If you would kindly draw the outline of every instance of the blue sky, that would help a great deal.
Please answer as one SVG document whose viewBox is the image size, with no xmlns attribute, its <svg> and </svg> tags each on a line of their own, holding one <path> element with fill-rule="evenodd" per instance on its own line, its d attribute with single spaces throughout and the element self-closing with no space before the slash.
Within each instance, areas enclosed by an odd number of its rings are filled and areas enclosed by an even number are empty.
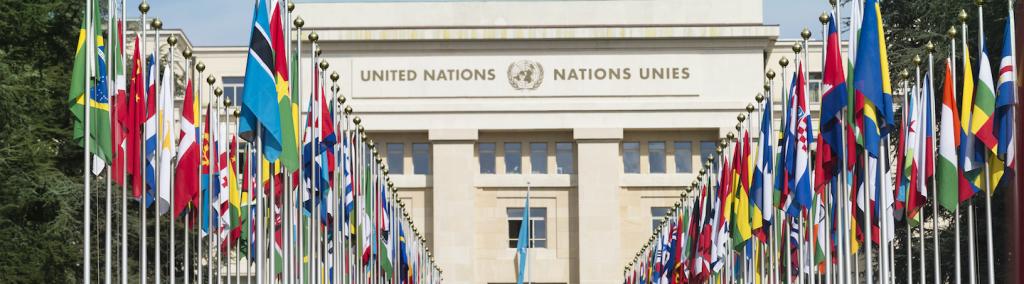
<svg viewBox="0 0 1024 284">
<path fill-rule="evenodd" d="M 159 17 L 164 23 L 165 28 L 182 28 L 193 44 L 203 46 L 221 46 L 225 45 L 236 46 L 246 45 L 251 24 L 252 0 L 149 0 L 151 9 L 147 17 Z M 797 38 L 800 31 L 805 27 L 809 27 L 817 39 L 820 34 L 820 25 L 817 19 L 822 12 L 828 9 L 827 0 L 765 0 L 764 19 L 766 24 L 780 24 L 782 38 Z M 126 4 L 129 8 L 129 17 L 138 17 L 137 7 L 141 0 L 127 0 Z M 301 2 L 319 2 L 339 0 L 306 0 Z M 420 0 L 388 0 L 393 1 L 422 1 Z M 376 0 L 353 0 L 371 2 Z M 450 0 L 429 0 L 433 1 L 452 1 Z"/>
</svg>

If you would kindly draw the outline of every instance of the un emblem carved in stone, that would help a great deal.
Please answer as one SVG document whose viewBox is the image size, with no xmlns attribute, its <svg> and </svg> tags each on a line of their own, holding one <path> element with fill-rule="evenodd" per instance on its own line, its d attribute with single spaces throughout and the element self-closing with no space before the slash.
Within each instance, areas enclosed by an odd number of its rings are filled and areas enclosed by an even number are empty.
<svg viewBox="0 0 1024 284">
<path fill-rule="evenodd" d="M 529 60 L 519 60 L 510 64 L 508 68 L 508 79 L 511 86 L 517 90 L 534 90 L 539 87 L 543 80 L 543 67 L 537 62 Z"/>
</svg>

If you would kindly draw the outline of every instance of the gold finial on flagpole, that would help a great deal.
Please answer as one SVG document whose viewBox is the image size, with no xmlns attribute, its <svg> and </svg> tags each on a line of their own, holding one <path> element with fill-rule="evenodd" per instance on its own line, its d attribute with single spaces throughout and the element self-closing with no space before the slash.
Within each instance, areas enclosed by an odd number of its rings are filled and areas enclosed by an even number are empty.
<svg viewBox="0 0 1024 284">
<path fill-rule="evenodd" d="M 775 71 L 771 69 L 770 69 L 766 72 L 766 76 L 769 80 L 773 80 L 776 75 Z M 781 63 L 781 60 L 780 61 Z"/>
<path fill-rule="evenodd" d="M 811 31 L 807 28 L 805 27 L 801 32 L 800 34 L 801 36 L 804 40 L 808 40 L 811 36 L 812 35 Z"/>
<path fill-rule="evenodd" d="M 912 57 L 912 61 L 916 66 L 920 66 L 922 62 L 920 55 L 914 55 L 913 59 Z"/>
<path fill-rule="evenodd" d="M 292 12 L 295 8 L 295 4 L 294 1 L 288 1 L 286 5 L 287 10 L 288 12 Z"/>
<path fill-rule="evenodd" d="M 223 102 L 224 107 L 226 108 L 231 107 L 233 102 L 232 101 L 230 98 L 225 98 Z"/>
<path fill-rule="evenodd" d="M 353 120 L 354 124 L 358 126 L 361 124 L 361 118 L 358 116 L 357 116 L 353 118 Z M 360 129 L 357 131 L 361 132 L 364 130 Z"/>
<path fill-rule="evenodd" d="M 741 118 L 741 117 L 742 116 L 738 116 L 737 118 L 740 122 L 735 125 L 735 130 L 736 128 L 737 132 L 740 132 L 743 126 Z M 745 118 L 745 116 L 742 117 L 744 120 Z M 741 113 L 740 115 L 742 115 Z"/>
<path fill-rule="evenodd" d="M 975 3 L 977 6 L 981 6 L 985 4 L 987 2 L 984 0 L 976 0 Z"/>
<path fill-rule="evenodd" d="M 819 21 L 822 25 L 826 25 L 830 19 L 830 17 L 828 13 L 827 12 L 823 12 L 819 17 Z"/>
<path fill-rule="evenodd" d="M 739 113 L 736 118 L 738 122 L 742 122 L 746 120 L 746 115 L 742 113 Z M 740 127 L 743 124 L 737 124 L 738 131 Z M 752 105 L 748 105 L 751 107 L 752 109 Z"/>
<path fill-rule="evenodd" d="M 206 65 L 203 62 L 199 61 L 196 65 L 195 67 L 197 71 L 202 72 L 206 69 Z"/>
<path fill-rule="evenodd" d="M 957 16 L 958 19 L 961 23 L 965 22 L 968 16 L 967 12 L 963 9 L 961 9 Z"/>
<path fill-rule="evenodd" d="M 173 36 L 168 36 L 167 40 L 166 40 L 169 45 L 174 46 L 177 44 L 177 37 Z"/>
<path fill-rule="evenodd" d="M 952 39 L 955 39 L 958 33 L 955 27 L 956 26 L 951 26 L 947 31 L 947 36 Z"/>
<path fill-rule="evenodd" d="M 765 98 L 762 93 L 758 93 L 755 97 L 755 99 L 759 104 L 762 103 Z"/>
<path fill-rule="evenodd" d="M 336 82 L 340 79 L 340 75 L 335 71 L 330 75 L 330 79 L 335 82 Z"/>
<path fill-rule="evenodd" d="M 318 33 L 317 35 L 316 31 L 311 31 L 307 37 L 311 42 L 317 42 L 319 38 Z"/>
<path fill-rule="evenodd" d="M 144 1 L 138 5 L 138 10 L 143 14 L 147 14 L 150 9 L 150 5 L 145 1 Z"/>
<path fill-rule="evenodd" d="M 220 97 L 223 93 L 223 89 L 221 87 L 217 87 L 214 91 L 214 95 L 218 97 Z"/>
<path fill-rule="evenodd" d="M 754 105 L 752 103 L 748 103 L 747 107 L 746 105 L 746 110 L 748 114 L 752 113 L 755 109 Z M 760 94 L 756 94 L 758 95 L 754 98 L 757 99 Z"/>
<path fill-rule="evenodd" d="M 907 69 L 902 69 L 899 74 L 902 80 L 907 80 L 909 77 L 909 73 Z"/>
<path fill-rule="evenodd" d="M 792 49 L 795 54 L 799 54 L 800 53 L 802 49 L 802 45 L 798 42 L 795 42 L 792 47 Z"/>
<path fill-rule="evenodd" d="M 729 140 L 723 140 L 723 144 L 725 145 L 723 147 L 724 149 L 726 145 L 727 147 L 727 143 L 735 139 L 736 139 L 736 134 L 732 132 L 729 132 L 726 137 Z"/>
<path fill-rule="evenodd" d="M 301 16 L 297 16 L 295 20 L 293 21 L 293 25 L 297 28 L 302 28 L 304 25 L 304 20 Z"/>
<path fill-rule="evenodd" d="M 240 111 L 239 109 L 235 109 L 233 113 L 233 115 L 236 119 L 240 117 Z"/>
<path fill-rule="evenodd" d="M 929 53 L 934 53 L 935 51 L 935 46 L 930 40 L 926 45 L 926 49 L 928 52 Z"/>
<path fill-rule="evenodd" d="M 212 85 L 216 83 L 216 76 L 215 78 L 212 74 L 208 76 L 206 80 L 207 83 L 212 86 Z M 203 65 L 204 67 L 205 70 L 205 65 Z"/>
<path fill-rule="evenodd" d="M 346 115 L 350 115 L 352 112 L 353 111 L 351 106 L 345 106 L 344 111 Z"/>
<path fill-rule="evenodd" d="M 325 60 L 327 59 L 321 59 L 319 66 L 322 70 L 325 70 L 330 67 L 329 66 L 330 64 Z"/>
<path fill-rule="evenodd" d="M 344 96 L 340 96 L 340 94 L 336 99 L 339 104 L 344 105 L 345 101 L 346 103 L 346 98 Z"/>
<path fill-rule="evenodd" d="M 193 52 L 191 48 L 187 48 L 182 51 L 182 55 L 185 59 L 189 59 L 192 57 L 193 53 Z"/>
<path fill-rule="evenodd" d="M 780 58 L 779 62 L 778 62 L 780 66 L 784 68 L 788 66 L 789 62 L 789 60 L 785 57 L 781 57 L 783 58 Z"/>
<path fill-rule="evenodd" d="M 151 23 L 151 28 L 158 30 L 162 28 L 162 21 L 157 18 L 154 18 Z"/>
</svg>

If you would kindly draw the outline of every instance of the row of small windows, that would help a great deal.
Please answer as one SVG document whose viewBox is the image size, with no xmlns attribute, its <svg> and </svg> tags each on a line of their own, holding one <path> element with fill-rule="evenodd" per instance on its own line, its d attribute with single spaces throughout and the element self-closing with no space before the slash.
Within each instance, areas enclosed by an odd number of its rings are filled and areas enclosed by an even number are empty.
<svg viewBox="0 0 1024 284">
<path fill-rule="evenodd" d="M 671 143 L 671 149 L 675 164 L 675 173 L 691 173 L 693 170 L 693 146 L 691 141 L 675 141 Z M 667 163 L 666 158 L 668 154 L 668 144 L 664 141 L 648 141 L 647 144 L 648 168 L 650 173 L 667 173 Z M 641 142 L 622 142 L 624 173 L 633 173 L 637 174 L 641 172 Z M 715 141 L 701 141 L 699 145 L 701 157 L 701 161 L 714 154 L 715 145 Z"/>
<path fill-rule="evenodd" d="M 412 174 L 421 175 L 427 175 L 431 173 L 430 164 L 430 144 L 426 143 L 412 143 Z M 388 168 L 390 174 L 405 174 L 405 156 L 406 144 L 402 143 L 386 143 L 386 155 Z"/>
<path fill-rule="evenodd" d="M 530 172 L 534 174 L 549 174 L 548 163 L 549 143 L 545 142 L 533 142 L 528 143 L 529 147 Z M 553 144 L 555 145 L 555 158 L 556 174 L 574 174 L 574 144 L 570 142 L 558 142 Z M 522 143 L 514 142 L 507 142 L 502 144 L 505 170 L 505 174 L 522 174 L 522 160 L 523 152 Z M 481 174 L 496 174 L 496 165 L 497 143 L 478 143 L 478 155 L 480 170 Z"/>
</svg>

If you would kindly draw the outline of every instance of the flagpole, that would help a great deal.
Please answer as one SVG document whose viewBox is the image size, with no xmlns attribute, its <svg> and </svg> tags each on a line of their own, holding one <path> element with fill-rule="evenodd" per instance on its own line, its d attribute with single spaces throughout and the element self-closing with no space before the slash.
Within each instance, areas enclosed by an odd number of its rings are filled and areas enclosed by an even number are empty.
<svg viewBox="0 0 1024 284">
<path fill-rule="evenodd" d="M 212 111 L 220 94 L 213 89 L 217 78 L 211 74 L 207 79 L 211 92 L 216 97 L 209 97 L 207 107 L 209 117 L 207 117 L 207 132 L 209 132 L 207 142 L 208 172 L 206 196 L 206 204 L 204 205 L 206 213 L 204 221 L 206 222 L 206 239 L 207 247 L 206 251 L 207 259 L 207 284 L 213 284 L 215 275 L 213 270 L 214 264 L 214 234 L 213 230 L 214 226 L 212 192 L 214 187 L 213 183 L 214 177 L 214 165 L 216 162 L 214 144 L 215 137 L 214 124 L 209 122 L 216 114 Z"/>
<path fill-rule="evenodd" d="M 927 78 L 931 73 L 926 73 L 926 81 L 929 85 L 924 87 L 921 81 L 921 59 L 919 55 L 915 55 L 913 59 L 915 66 L 917 92 L 920 99 L 921 110 L 928 114 L 922 122 L 921 134 L 924 139 L 931 133 L 932 128 L 931 109 L 933 105 L 928 93 L 931 93 L 931 81 Z M 920 220 L 918 224 L 919 242 L 919 277 L 923 283 L 925 281 L 925 277 L 926 264 L 925 266 L 924 237 L 925 231 L 924 227 L 925 223 L 924 213 L 921 209 L 926 206 L 927 200 L 925 199 L 918 212 Z M 923 170 L 919 170 L 919 175 L 927 175 L 928 169 L 927 161 L 919 166 Z M 926 155 L 932 155 L 932 153 L 924 149 L 919 149 L 916 151 L 924 151 Z M 919 190 L 927 195 L 927 188 L 922 186 Z M 925 93 L 923 88 L 927 88 L 929 92 Z M 912 239 L 908 237 L 909 243 L 912 243 Z M 912 270 L 908 270 L 908 274 L 912 274 Z M 927 185 L 919 182 L 918 185 Z M 912 259 L 908 254 L 908 260 Z M 929 47 L 926 44 L 926 49 Z M 909 234 L 909 226 L 908 231 Z"/>
<path fill-rule="evenodd" d="M 954 273 L 956 283 L 960 283 L 962 281 L 961 270 L 960 230 L 960 202 L 957 200 L 957 205 L 954 210 L 955 237 L 954 246 L 954 262 L 955 266 Z M 950 40 L 950 56 L 947 62 L 950 67 L 950 71 L 954 92 L 956 91 L 957 78 L 956 49 L 957 29 L 952 25 L 946 33 Z M 938 238 L 939 234 L 934 237 Z M 960 134 L 952 134 L 956 136 Z"/>
<path fill-rule="evenodd" d="M 933 267 L 933 281 L 937 282 L 941 281 L 940 259 L 940 251 L 938 245 L 939 232 L 938 231 L 938 210 L 939 204 L 938 200 L 936 175 L 932 175 L 931 179 L 932 183 L 932 227 L 933 235 L 932 239 Z M 926 45 L 928 56 L 928 76 L 933 76 L 934 66 L 934 57 L 935 47 L 933 43 L 929 41 Z M 934 86 L 932 80 L 928 80 L 928 88 L 934 93 Z M 927 127 L 931 133 L 935 133 L 935 125 L 929 124 Z M 934 94 L 929 100 L 928 108 L 933 110 L 934 106 L 932 99 Z M 929 117 L 929 121 L 935 122 L 934 115 L 934 111 L 932 111 Z M 936 145 L 936 139 L 932 139 L 932 149 L 938 149 Z M 920 234 L 924 235 L 924 229 L 922 225 Z M 924 257 L 922 251 L 922 260 Z M 924 222 L 923 216 L 921 221 Z M 922 243 L 922 250 L 924 245 Z"/>
<path fill-rule="evenodd" d="M 202 243 L 201 238 L 202 236 L 201 229 L 202 208 L 201 204 L 196 204 L 190 209 L 196 212 L 190 212 L 194 222 L 198 223 L 196 238 L 196 253 L 195 257 L 196 283 L 202 283 Z M 202 164 L 201 164 L 203 153 L 202 131 L 198 131 L 197 142 L 200 163 L 196 170 L 197 172 L 197 181 L 196 188 L 200 190 L 198 194 L 201 194 L 202 182 Z M 205 64 L 197 59 L 196 67 L 197 77 L 201 79 L 206 67 Z M 195 89 L 198 95 L 195 98 L 201 105 L 203 88 L 201 81 Z M 203 129 L 203 113 L 200 109 L 196 115 L 197 119 L 197 125 L 199 129 Z M 198 199 L 202 200 L 201 195 Z M 186 282 L 190 282 L 186 278 Z M 188 268 L 187 263 L 185 268 Z"/>
<path fill-rule="evenodd" d="M 111 284 L 113 276 L 112 267 L 112 230 L 111 226 L 112 218 L 112 200 L 111 186 L 112 188 L 111 174 L 114 156 L 107 157 L 111 165 L 105 168 L 106 190 L 106 209 L 104 250 L 105 277 L 104 284 Z M 108 112 L 108 121 L 113 121 L 113 116 L 116 111 L 116 104 L 113 99 L 116 95 L 114 91 L 115 85 L 110 82 L 114 79 L 112 75 L 114 72 L 115 64 L 108 64 L 106 70 L 102 71 L 107 73 L 107 85 L 108 101 L 110 108 Z M 108 0 L 107 31 L 107 39 L 112 43 L 115 39 L 115 31 L 118 27 L 114 25 L 114 19 L 116 16 L 116 10 L 113 0 Z M 113 61 L 114 48 L 106 48 L 106 57 L 108 61 Z M 116 151 L 112 149 L 110 151 L 116 155 Z M 120 131 L 118 128 L 111 131 Z"/>
<path fill-rule="evenodd" d="M 91 184 L 90 144 L 91 136 L 90 122 L 91 88 L 93 77 L 93 69 L 94 39 L 93 32 L 94 28 L 92 19 L 93 15 L 93 6 L 91 0 L 86 0 L 86 14 L 84 19 L 86 23 L 86 66 L 86 74 L 83 97 L 84 101 L 83 105 L 84 119 L 83 154 L 84 158 L 83 185 L 84 185 L 83 204 L 84 208 L 83 215 L 83 261 L 82 265 L 83 269 L 83 283 L 87 284 L 91 282 L 91 248 L 90 244 L 91 240 L 90 236 L 91 228 Z"/>
<path fill-rule="evenodd" d="M 289 273 L 295 273 L 294 269 L 298 268 L 297 277 L 289 275 L 289 279 L 298 279 L 298 283 L 305 283 L 304 278 L 304 273 L 302 273 L 302 256 L 301 241 L 299 241 L 298 253 L 292 250 L 296 250 L 293 245 L 289 245 L 288 248 L 290 253 L 289 258 Z M 296 54 L 295 60 L 301 62 L 302 48 L 301 39 L 304 22 L 300 15 L 293 21 L 296 31 L 296 46 L 295 50 Z M 296 206 L 301 206 L 293 200 L 289 200 L 289 206 L 290 210 L 294 210 L 292 216 L 289 216 L 289 221 L 297 221 L 297 230 L 300 236 L 298 239 L 301 240 L 301 210 Z M 302 185 L 302 169 L 303 165 L 301 152 L 298 156 L 299 159 L 298 176 L 300 186 L 291 194 L 299 194 L 301 197 Z M 302 92 L 302 83 L 298 83 L 293 91 L 294 96 L 301 98 Z M 294 74 L 296 82 L 302 82 L 302 68 L 296 68 Z M 295 239 L 292 235 L 295 231 L 289 225 L 289 240 Z M 290 33 L 292 29 L 288 29 L 289 35 L 288 39 L 291 40 Z M 292 254 L 297 254 L 299 260 L 297 264 L 296 260 L 296 256 Z M 303 131 L 304 127 L 300 127 L 299 132 Z M 295 197 L 290 194 L 289 198 Z M 296 62 L 297 66 L 302 64 Z M 288 69 L 291 70 L 291 64 Z M 301 113 L 297 116 L 301 117 Z"/>
<path fill-rule="evenodd" d="M 122 165 L 121 202 L 121 243 L 120 256 L 121 254 L 120 269 L 121 284 L 127 284 L 128 271 L 127 242 L 127 196 L 126 191 L 128 187 L 127 182 L 127 155 L 122 155 Z M 120 21 L 118 25 L 119 38 L 118 36 L 119 48 L 121 49 L 120 60 L 123 65 L 125 61 L 123 51 L 125 47 L 124 33 L 125 28 L 121 30 L 121 24 L 126 18 L 126 11 L 125 0 L 121 0 L 119 5 L 120 9 Z M 127 89 L 124 95 L 128 94 Z"/>
<path fill-rule="evenodd" d="M 986 231 L 987 261 L 988 283 L 994 283 L 995 272 L 994 271 L 994 255 L 992 231 L 991 196 L 996 186 L 991 184 L 989 175 L 990 169 L 989 163 L 986 162 L 984 171 L 985 185 L 984 195 L 985 197 Z M 986 53 L 984 39 L 983 7 L 986 1 L 982 0 L 976 0 L 975 3 L 978 7 L 979 23 L 978 31 L 979 53 L 984 55 Z M 985 155 L 992 159 L 999 159 L 994 155 Z M 981 66 L 978 68 L 989 68 L 992 66 Z"/>
<path fill-rule="evenodd" d="M 291 185 L 291 175 L 286 172 L 283 175 L 284 180 L 282 188 L 282 226 L 283 230 L 282 237 L 282 259 L 283 263 L 282 278 L 283 283 L 291 283 L 294 279 L 292 276 L 292 268 L 293 260 L 290 254 L 292 242 L 291 233 L 293 232 L 291 224 L 292 209 L 294 205 L 291 201 L 291 195 L 293 192 Z M 283 16 L 275 20 L 280 21 L 285 40 L 287 44 L 284 45 L 286 57 L 285 60 L 287 73 L 291 73 L 292 60 L 291 55 L 291 29 L 288 25 L 291 14 L 295 7 L 293 1 L 288 1 L 284 10 Z M 289 99 L 291 99 L 295 93 L 288 85 Z M 292 104 L 288 101 L 289 109 Z"/>
<path fill-rule="evenodd" d="M 784 214 L 776 214 L 779 223 L 777 235 L 774 239 L 778 239 L 781 235 L 785 236 L 782 244 L 778 244 L 777 249 L 785 248 L 785 252 L 786 262 L 784 267 L 786 268 L 786 283 L 792 281 L 792 273 L 791 244 L 788 238 L 788 232 L 782 232 L 784 225 L 787 225 L 785 213 L 780 210 L 775 212 Z M 782 109 L 786 109 L 786 100 L 787 92 L 785 91 L 786 81 L 785 76 L 789 60 L 784 56 L 778 61 L 781 68 L 780 78 L 781 82 L 781 92 Z M 778 264 L 780 256 L 776 256 L 776 262 Z M 773 145 L 777 138 L 773 137 Z M 777 274 L 778 278 L 782 276 Z M 774 112 L 774 108 L 770 111 Z M 776 279 L 777 282 L 780 279 Z M 781 161 L 781 156 L 779 160 Z"/>
<path fill-rule="evenodd" d="M 974 212 L 973 199 L 968 201 L 967 209 L 968 217 L 968 262 L 971 265 L 968 267 L 969 283 L 972 284 L 976 283 L 976 277 L 977 273 L 976 268 L 976 250 L 974 240 L 975 229 L 974 220 Z M 967 35 L 968 31 L 966 22 L 967 16 L 966 10 L 962 10 L 958 16 L 961 24 L 961 41 L 963 45 L 964 63 L 965 65 L 969 59 Z M 969 66 L 965 66 L 965 70 L 970 67 Z M 963 113 L 970 110 L 962 110 Z M 979 33 L 979 37 L 984 35 Z M 969 79 L 965 77 L 964 80 Z"/>
<path fill-rule="evenodd" d="M 921 82 L 921 57 L 914 55 L 913 62 L 915 66 L 914 71 L 914 82 L 907 84 L 910 76 L 905 69 L 900 72 L 900 76 L 904 81 L 900 83 L 903 85 L 903 122 L 904 128 L 909 134 L 911 124 L 909 99 L 913 99 L 914 86 Z M 905 197 L 907 201 L 903 211 L 903 220 L 906 226 L 906 283 L 913 283 L 913 237 L 909 232 L 913 230 L 910 226 L 910 206 L 909 202 L 911 194 L 916 194 L 910 192 L 911 185 L 907 185 Z M 912 142 L 907 139 L 903 139 L 904 147 Z M 897 153 L 896 160 L 905 159 Z M 905 149 L 903 155 L 907 155 Z M 902 178 L 899 175 L 895 178 Z M 925 278 L 920 281 L 924 282 Z M 913 107 L 920 107 L 915 105 Z M 918 131 L 925 131 L 920 129 Z"/>
<path fill-rule="evenodd" d="M 173 284 L 177 281 L 175 281 L 176 273 L 174 267 L 176 254 L 175 243 L 175 222 L 176 216 L 174 215 L 175 199 L 175 190 L 173 190 L 173 178 L 170 178 L 172 187 L 165 189 L 169 191 L 170 197 L 169 204 L 170 220 L 169 234 L 170 240 L 170 245 L 168 261 L 169 267 L 169 282 Z M 169 95 L 174 96 L 174 87 L 175 83 L 174 74 L 174 54 L 177 38 L 171 35 L 168 35 L 167 41 L 169 45 L 168 54 L 167 53 L 168 61 L 167 72 L 170 72 L 171 82 L 169 87 L 171 91 Z M 173 110 L 174 105 L 168 106 Z M 170 128 L 164 131 L 170 132 Z M 163 136 L 165 133 L 160 133 L 159 135 Z M 160 140 L 162 144 L 163 142 L 162 138 Z"/>
</svg>

